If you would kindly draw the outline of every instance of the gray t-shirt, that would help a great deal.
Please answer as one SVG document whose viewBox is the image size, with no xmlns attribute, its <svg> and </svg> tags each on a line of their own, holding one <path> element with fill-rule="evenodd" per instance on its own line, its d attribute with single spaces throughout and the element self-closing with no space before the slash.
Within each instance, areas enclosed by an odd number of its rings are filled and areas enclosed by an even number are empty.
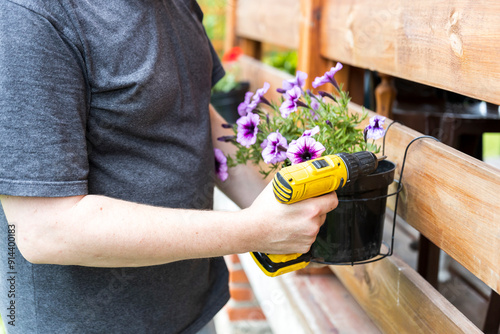
<svg viewBox="0 0 500 334">
<path fill-rule="evenodd" d="M 211 209 L 214 174 L 214 161 L 208 110 L 211 86 L 225 74 L 201 24 L 202 14 L 195 0 L 17 0 L 0 2 L 0 195 L 58 197 L 88 194 L 99 194 L 130 201 L 165 207 Z M 9 228 L 0 209 L 0 312 L 9 333 L 193 333 L 202 328 L 228 300 L 227 271 L 222 258 L 192 260 L 151 267 L 106 269 L 75 266 L 34 265 L 26 261 L 14 245 L 15 231 Z"/>
</svg>

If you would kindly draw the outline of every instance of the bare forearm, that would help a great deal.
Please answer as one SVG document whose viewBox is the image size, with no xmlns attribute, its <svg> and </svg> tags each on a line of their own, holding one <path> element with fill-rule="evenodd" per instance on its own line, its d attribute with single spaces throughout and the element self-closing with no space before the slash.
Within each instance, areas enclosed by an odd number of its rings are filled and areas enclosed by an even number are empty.
<svg viewBox="0 0 500 334">
<path fill-rule="evenodd" d="M 20 247 L 32 262 L 105 267 L 141 266 L 161 264 L 185 259 L 217 256 L 248 251 L 252 248 L 250 230 L 242 226 L 245 222 L 238 213 L 186 210 L 155 207 L 133 203 L 102 196 L 88 195 L 78 199 L 73 197 L 75 203 L 67 202 L 45 214 L 37 214 L 37 221 L 18 223 L 18 235 L 23 236 Z M 248 234 L 244 235 L 240 232 L 246 230 Z"/>
</svg>

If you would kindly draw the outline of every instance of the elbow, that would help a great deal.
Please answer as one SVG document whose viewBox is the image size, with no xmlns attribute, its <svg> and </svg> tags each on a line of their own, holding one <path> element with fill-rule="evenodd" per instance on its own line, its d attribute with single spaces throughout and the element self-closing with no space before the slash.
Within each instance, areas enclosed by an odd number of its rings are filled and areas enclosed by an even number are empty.
<svg viewBox="0 0 500 334">
<path fill-rule="evenodd" d="M 62 251 L 52 239 L 51 241 L 47 235 L 42 235 L 35 233 L 26 231 L 22 233 L 18 233 L 15 237 L 15 243 L 20 254 L 25 260 L 33 264 L 60 264 L 60 258 L 56 255 L 62 253 Z"/>
<path fill-rule="evenodd" d="M 9 247 L 18 247 L 11 249 L 20 252 L 16 255 L 21 256 L 29 262 L 35 264 L 61 264 L 66 260 L 63 255 L 70 253 L 73 249 L 68 242 L 69 239 L 74 239 L 75 235 L 74 231 L 68 228 L 73 222 L 74 215 L 71 210 L 85 196 L 78 196 L 54 198 L 32 197 L 22 197 L 0 196 L 0 201 L 8 223 L 9 239 Z"/>
<path fill-rule="evenodd" d="M 49 262 L 42 256 L 39 255 L 41 254 L 36 254 L 19 249 L 21 254 L 26 261 L 32 264 L 49 264 Z"/>
<path fill-rule="evenodd" d="M 33 264 L 48 264 L 49 262 L 48 260 L 49 256 L 47 256 L 46 251 L 37 244 L 25 239 L 25 240 L 21 241 L 19 237 L 16 241 L 17 248 L 24 259 L 29 262 Z"/>
</svg>

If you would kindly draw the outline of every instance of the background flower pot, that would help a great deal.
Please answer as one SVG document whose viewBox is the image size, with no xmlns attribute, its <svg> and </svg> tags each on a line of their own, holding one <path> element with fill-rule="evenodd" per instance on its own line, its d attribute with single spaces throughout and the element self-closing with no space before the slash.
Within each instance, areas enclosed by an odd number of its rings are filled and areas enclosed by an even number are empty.
<svg viewBox="0 0 500 334">
<path fill-rule="evenodd" d="M 211 95 L 211 103 L 214 107 L 219 113 L 228 123 L 232 124 L 236 123 L 236 121 L 240 116 L 237 109 L 239 104 L 244 101 L 245 97 L 245 93 L 249 90 L 249 82 L 241 82 L 237 88 L 230 91 L 226 93 L 222 92 L 216 92 Z"/>
<path fill-rule="evenodd" d="M 373 174 L 360 178 L 353 183 L 338 190 L 339 205 L 336 209 L 327 214 L 327 218 L 311 248 L 311 254 L 314 262 L 320 262 L 332 264 L 339 263 L 349 263 L 371 259 L 379 254 L 382 241 L 385 216 L 388 186 L 394 181 L 395 163 L 385 160 L 380 162 L 377 169 Z M 353 200 L 365 199 L 362 201 L 353 201 Z"/>
</svg>

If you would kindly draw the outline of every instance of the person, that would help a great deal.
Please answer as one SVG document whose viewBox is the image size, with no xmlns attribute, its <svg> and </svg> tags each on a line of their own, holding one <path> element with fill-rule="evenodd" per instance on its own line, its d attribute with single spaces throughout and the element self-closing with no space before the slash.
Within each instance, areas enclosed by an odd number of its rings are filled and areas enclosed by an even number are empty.
<svg viewBox="0 0 500 334">
<path fill-rule="evenodd" d="M 225 74 L 202 26 L 202 13 L 195 0 L 103 0 L 87 1 L 65 0 L 11 0 L 0 2 L 0 198 L 2 205 L 1 269 L 0 313 L 9 333 L 196 333 L 206 326 L 228 300 L 228 273 L 221 255 L 254 251 L 273 253 L 303 253 L 308 250 L 327 213 L 338 204 L 335 193 L 291 205 L 278 204 L 271 189 L 251 165 L 231 169 L 229 179 L 219 187 L 243 209 L 237 212 L 211 212 L 214 183 L 214 146 L 230 153 L 232 146 L 214 139 L 225 134 L 224 121 L 209 104 L 211 86 Z"/>
</svg>

